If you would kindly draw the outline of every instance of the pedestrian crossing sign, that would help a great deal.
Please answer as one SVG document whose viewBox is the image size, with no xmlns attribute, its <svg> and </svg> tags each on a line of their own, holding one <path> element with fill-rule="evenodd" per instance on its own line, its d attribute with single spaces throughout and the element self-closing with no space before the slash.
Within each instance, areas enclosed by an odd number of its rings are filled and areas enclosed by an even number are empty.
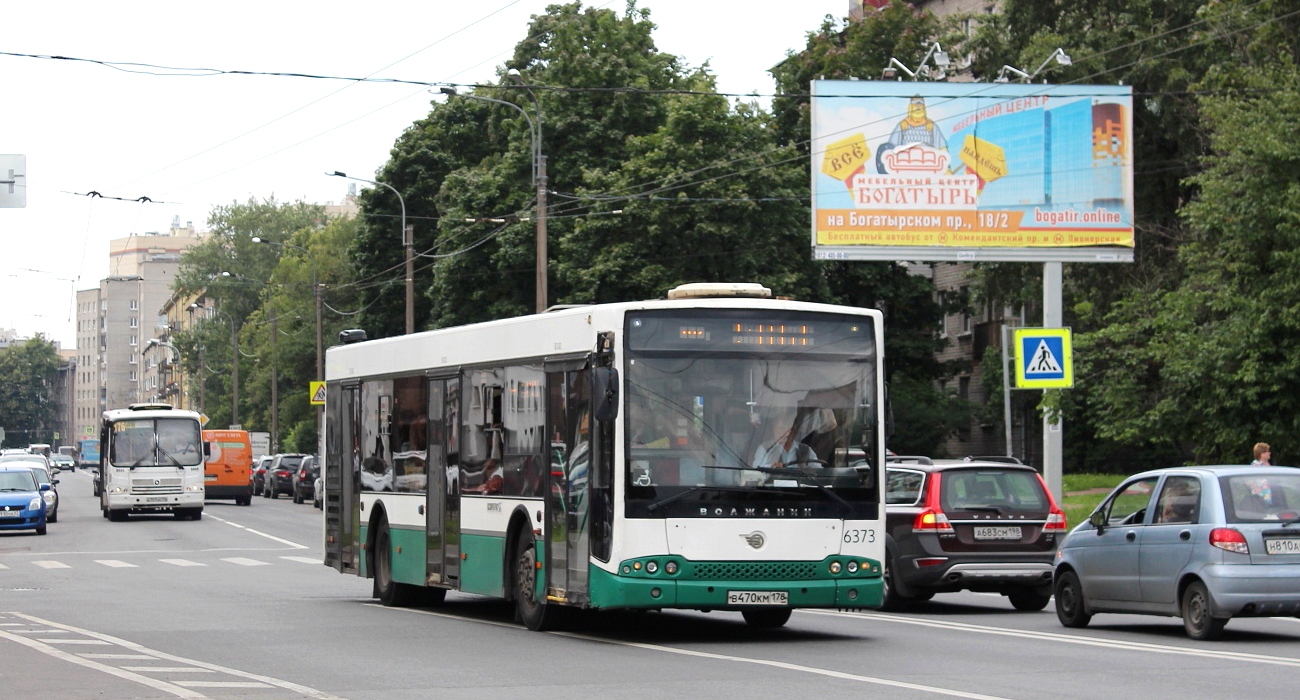
<svg viewBox="0 0 1300 700">
<path fill-rule="evenodd" d="M 1071 329 L 1067 328 L 1018 328 L 1013 331 L 1013 342 L 1016 371 L 1015 387 L 1022 389 L 1053 388 L 1068 388 L 1073 386 Z"/>
<path fill-rule="evenodd" d="M 324 405 L 326 402 L 326 383 L 323 381 L 310 381 L 310 405 Z"/>
</svg>

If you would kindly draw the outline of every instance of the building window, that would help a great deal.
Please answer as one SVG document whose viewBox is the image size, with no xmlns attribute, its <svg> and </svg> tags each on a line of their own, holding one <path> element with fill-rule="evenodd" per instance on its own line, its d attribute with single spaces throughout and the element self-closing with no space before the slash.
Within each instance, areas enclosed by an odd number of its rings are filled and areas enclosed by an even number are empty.
<svg viewBox="0 0 1300 700">
<path fill-rule="evenodd" d="M 969 311 L 966 307 L 969 303 L 969 291 L 968 287 L 962 287 L 960 291 L 962 301 L 964 306 L 961 316 L 961 332 L 963 335 L 972 332 L 972 317 Z"/>
<path fill-rule="evenodd" d="M 948 338 L 947 323 L 948 317 L 946 308 L 947 296 L 947 292 L 943 291 L 938 291 L 936 301 L 940 308 L 941 312 L 938 329 L 938 334 L 940 338 Z"/>
<path fill-rule="evenodd" d="M 133 347 L 138 345 L 138 340 L 136 335 L 130 335 L 129 338 L 129 345 Z"/>
<path fill-rule="evenodd" d="M 129 309 L 133 311 L 138 309 L 138 300 L 132 299 L 129 303 Z"/>
<path fill-rule="evenodd" d="M 135 370 L 131 370 L 130 373 L 130 381 L 137 381 L 138 377 L 137 373 Z"/>
<path fill-rule="evenodd" d="M 129 320 L 129 327 L 134 328 L 138 327 L 138 317 L 132 316 Z"/>
</svg>

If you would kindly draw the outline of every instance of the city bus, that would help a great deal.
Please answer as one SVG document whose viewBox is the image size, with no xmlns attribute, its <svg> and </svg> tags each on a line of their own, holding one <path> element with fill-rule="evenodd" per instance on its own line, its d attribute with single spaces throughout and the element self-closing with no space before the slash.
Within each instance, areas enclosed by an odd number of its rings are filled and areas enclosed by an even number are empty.
<svg viewBox="0 0 1300 700">
<path fill-rule="evenodd" d="M 145 403 L 103 412 L 100 430 L 100 502 L 102 514 L 112 521 L 124 520 L 132 513 L 173 513 L 177 519 L 201 519 L 204 502 L 204 461 L 210 449 L 202 440 L 200 416 L 197 412 L 176 409 L 163 403 Z"/>
<path fill-rule="evenodd" d="M 572 609 L 695 609 L 739 612 L 752 627 L 781 627 L 795 608 L 878 608 L 884 592 L 884 394 L 881 314 L 875 310 L 774 299 L 758 284 L 678 286 L 663 300 L 583 306 L 504 320 L 367 341 L 362 331 L 344 331 L 326 357 L 325 565 L 374 580 L 372 595 L 385 605 L 442 604 L 448 590 L 512 600 L 527 628 L 541 630 L 561 625 Z"/>
<path fill-rule="evenodd" d="M 99 439 L 83 439 L 78 442 L 77 458 L 79 467 L 84 468 L 97 468 L 99 464 Z"/>
</svg>

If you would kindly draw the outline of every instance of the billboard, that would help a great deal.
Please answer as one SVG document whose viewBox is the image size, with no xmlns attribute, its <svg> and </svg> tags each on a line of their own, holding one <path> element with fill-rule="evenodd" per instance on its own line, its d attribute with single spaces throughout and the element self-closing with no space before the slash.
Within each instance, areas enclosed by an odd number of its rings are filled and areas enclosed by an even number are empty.
<svg viewBox="0 0 1300 700">
<path fill-rule="evenodd" d="M 811 99 L 813 252 L 816 259 L 948 261 L 1132 262 L 1134 245 L 1131 87 L 1124 86 L 856 81 L 813 81 Z"/>
</svg>

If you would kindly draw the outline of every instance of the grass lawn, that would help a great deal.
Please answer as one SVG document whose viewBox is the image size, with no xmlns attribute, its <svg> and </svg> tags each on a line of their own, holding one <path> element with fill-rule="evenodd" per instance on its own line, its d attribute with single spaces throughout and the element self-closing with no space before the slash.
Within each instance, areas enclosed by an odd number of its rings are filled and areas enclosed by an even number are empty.
<svg viewBox="0 0 1300 700">
<path fill-rule="evenodd" d="M 1064 501 L 1061 505 L 1066 517 L 1068 527 L 1072 529 L 1075 525 L 1086 520 L 1096 506 L 1105 498 L 1108 493 L 1124 479 L 1126 475 L 1108 474 L 1065 474 L 1063 478 Z M 1099 489 L 1106 489 L 1102 492 L 1090 493 L 1079 493 Z"/>
</svg>

